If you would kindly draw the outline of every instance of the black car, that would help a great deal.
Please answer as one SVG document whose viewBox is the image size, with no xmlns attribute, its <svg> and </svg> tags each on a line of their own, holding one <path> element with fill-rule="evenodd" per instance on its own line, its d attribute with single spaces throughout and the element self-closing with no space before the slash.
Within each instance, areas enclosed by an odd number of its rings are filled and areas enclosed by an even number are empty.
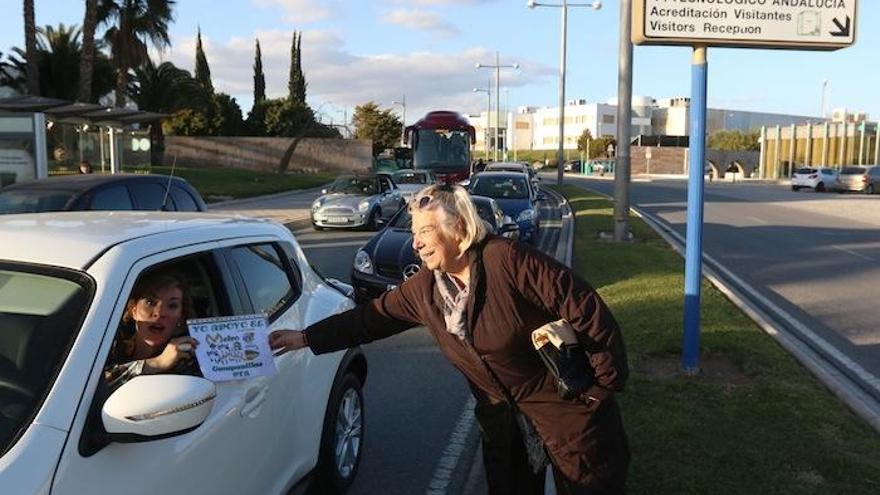
<svg viewBox="0 0 880 495">
<path fill-rule="evenodd" d="M 84 174 L 78 175 L 58 176 L 12 184 L 0 189 L 0 214 L 59 211 L 104 210 L 205 211 L 207 207 L 201 195 L 183 178 L 158 175 L 134 174 Z"/>
<path fill-rule="evenodd" d="M 356 253 L 352 269 L 351 279 L 357 301 L 364 301 L 377 297 L 387 290 L 395 288 L 406 279 L 418 272 L 421 267 L 421 261 L 412 246 L 411 217 L 407 208 L 402 208 L 390 220 L 387 226 L 373 237 Z M 506 216 L 496 202 L 491 198 L 479 196 L 471 196 L 478 214 L 488 225 L 491 233 L 513 238 L 517 237 L 519 230 L 517 225 L 511 218 Z"/>
</svg>

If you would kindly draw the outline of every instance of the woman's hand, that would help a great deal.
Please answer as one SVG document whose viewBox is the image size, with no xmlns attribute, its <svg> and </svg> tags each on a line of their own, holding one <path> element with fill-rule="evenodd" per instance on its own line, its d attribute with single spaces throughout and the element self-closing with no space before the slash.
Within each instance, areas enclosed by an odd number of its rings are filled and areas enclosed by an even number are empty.
<svg viewBox="0 0 880 495">
<path fill-rule="evenodd" d="M 281 329 L 269 333 L 269 347 L 274 350 L 276 356 L 281 355 L 289 351 L 297 350 L 308 346 L 307 344 L 304 333 L 300 331 Z"/>
<path fill-rule="evenodd" d="M 173 369 L 182 362 L 192 360 L 194 354 L 194 350 L 198 343 L 194 338 L 187 336 L 182 336 L 170 340 L 166 345 L 162 353 L 156 357 L 145 360 L 145 368 L 147 372 L 156 373 L 166 372 Z"/>
</svg>

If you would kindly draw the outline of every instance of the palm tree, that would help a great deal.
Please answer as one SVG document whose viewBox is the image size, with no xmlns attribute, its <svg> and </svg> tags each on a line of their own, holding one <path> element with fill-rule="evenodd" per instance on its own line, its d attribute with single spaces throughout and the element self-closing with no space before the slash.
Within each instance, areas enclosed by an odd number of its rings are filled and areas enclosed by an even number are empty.
<svg viewBox="0 0 880 495">
<path fill-rule="evenodd" d="M 23 4 L 24 16 L 25 37 L 26 83 L 27 94 L 34 96 L 39 96 L 39 71 L 37 57 L 36 29 L 34 9 L 34 0 L 24 0 Z"/>
<path fill-rule="evenodd" d="M 191 77 L 188 71 L 176 67 L 170 62 L 164 62 L 157 67 L 148 56 L 145 62 L 135 69 L 129 88 L 128 94 L 141 110 L 165 113 L 171 113 L 183 108 L 202 95 L 201 87 L 196 80 Z M 150 124 L 151 155 L 151 165 L 156 166 L 162 165 L 164 161 L 164 133 L 160 122 L 154 122 Z"/>
<path fill-rule="evenodd" d="M 117 107 L 124 106 L 129 74 L 129 70 L 145 63 L 148 59 L 146 39 L 159 50 L 171 45 L 167 29 L 173 18 L 172 10 L 175 0 L 99 0 L 98 5 L 97 18 L 99 24 L 113 24 L 106 32 L 104 36 L 111 48 L 112 59 L 117 71 L 115 94 Z"/>
<path fill-rule="evenodd" d="M 48 26 L 37 29 L 37 36 L 36 56 L 39 74 L 38 89 L 40 95 L 48 97 L 70 100 L 76 99 L 82 48 L 80 41 L 80 31 L 78 27 L 60 24 L 56 27 Z M 25 92 L 27 87 L 26 74 L 27 70 L 26 51 L 16 46 L 9 57 L 8 69 L 5 76 L 0 73 L 0 83 L 11 87 L 20 92 Z M 94 75 L 92 79 L 92 94 L 100 96 L 110 91 L 113 86 L 113 71 L 109 59 L 99 52 L 96 56 L 94 64 Z"/>
<path fill-rule="evenodd" d="M 77 100 L 84 102 L 88 102 L 92 101 L 92 94 L 91 94 L 96 46 L 94 37 L 97 21 L 97 0 L 86 0 L 86 5 L 84 18 L 83 31 L 82 54 L 80 60 L 78 93 Z"/>
</svg>

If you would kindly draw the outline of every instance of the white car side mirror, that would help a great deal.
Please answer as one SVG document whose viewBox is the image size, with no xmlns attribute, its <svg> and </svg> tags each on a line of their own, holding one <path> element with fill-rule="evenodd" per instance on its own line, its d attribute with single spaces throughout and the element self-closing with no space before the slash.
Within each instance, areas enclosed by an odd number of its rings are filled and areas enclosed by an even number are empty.
<svg viewBox="0 0 880 495">
<path fill-rule="evenodd" d="M 113 437 L 120 435 L 122 437 L 111 439 L 122 441 L 144 441 L 175 434 L 182 434 L 200 425 L 210 413 L 216 396 L 216 388 L 213 382 L 198 376 L 170 375 L 144 375 L 135 377 L 118 388 L 105 402 L 102 409 L 102 420 L 106 431 Z"/>
</svg>

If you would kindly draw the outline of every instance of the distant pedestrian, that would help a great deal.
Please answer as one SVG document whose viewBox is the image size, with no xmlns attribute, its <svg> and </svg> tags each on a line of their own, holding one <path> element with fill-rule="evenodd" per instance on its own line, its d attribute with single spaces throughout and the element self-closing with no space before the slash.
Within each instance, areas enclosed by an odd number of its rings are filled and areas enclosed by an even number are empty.
<svg viewBox="0 0 880 495">
<path fill-rule="evenodd" d="M 79 164 L 79 173 L 82 174 L 89 174 L 93 173 L 93 170 L 91 165 L 89 161 L 87 160 L 82 160 Z"/>
<path fill-rule="evenodd" d="M 475 415 L 480 426 L 487 483 L 489 494 L 543 495 L 546 464 L 551 463 L 558 495 L 608 495 L 624 493 L 630 455 L 615 392 L 622 390 L 629 372 L 621 329 L 596 291 L 570 268 L 527 245 L 488 234 L 466 190 L 460 186 L 443 185 L 424 188 L 408 207 L 412 217 L 413 247 L 422 259 L 423 268 L 396 288 L 367 303 L 310 325 L 303 331 L 280 329 L 269 334 L 270 347 L 284 352 L 307 347 L 318 355 L 388 337 L 418 325 L 426 325 L 446 358 L 464 375 L 476 400 Z M 579 344 L 588 351 L 595 385 L 576 397 L 565 399 L 559 396 L 556 381 L 531 343 L 532 330 L 562 318 L 570 324 Z"/>
</svg>

